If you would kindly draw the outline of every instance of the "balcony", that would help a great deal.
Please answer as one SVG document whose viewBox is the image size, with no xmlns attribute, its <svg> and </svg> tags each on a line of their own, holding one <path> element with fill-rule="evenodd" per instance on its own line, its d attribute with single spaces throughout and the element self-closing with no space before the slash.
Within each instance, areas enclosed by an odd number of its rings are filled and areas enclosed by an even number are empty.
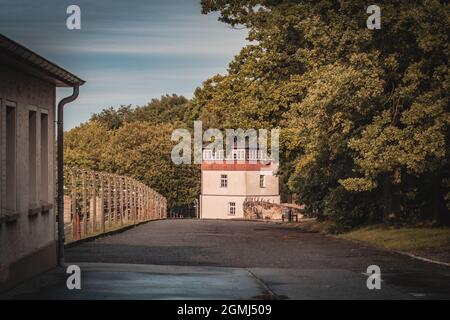
<svg viewBox="0 0 450 320">
<path fill-rule="evenodd" d="M 226 155 L 224 150 L 218 150 L 214 152 L 207 149 L 203 150 L 203 161 L 208 162 L 238 161 L 246 161 L 250 162 L 251 161 L 255 162 L 259 161 L 266 162 L 271 162 L 272 158 L 269 156 L 265 150 L 247 149 L 241 148 L 243 149 L 233 149 L 229 155 Z"/>
</svg>

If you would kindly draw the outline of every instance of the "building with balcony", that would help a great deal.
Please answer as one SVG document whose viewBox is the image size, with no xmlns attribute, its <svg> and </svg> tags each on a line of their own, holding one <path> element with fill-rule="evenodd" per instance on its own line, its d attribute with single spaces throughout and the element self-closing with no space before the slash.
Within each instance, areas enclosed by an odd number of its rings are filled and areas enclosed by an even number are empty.
<svg viewBox="0 0 450 320">
<path fill-rule="evenodd" d="M 266 153 L 260 150 L 256 150 L 245 148 L 240 149 L 236 148 L 227 156 L 223 150 L 216 151 L 209 149 L 204 149 L 202 154 L 201 177 L 200 216 L 203 219 L 244 219 L 244 214 L 243 205 L 246 198 L 256 198 L 279 204 L 280 202 L 279 183 L 279 179 L 276 175 L 278 169 L 278 165 L 268 157 Z"/>
</svg>

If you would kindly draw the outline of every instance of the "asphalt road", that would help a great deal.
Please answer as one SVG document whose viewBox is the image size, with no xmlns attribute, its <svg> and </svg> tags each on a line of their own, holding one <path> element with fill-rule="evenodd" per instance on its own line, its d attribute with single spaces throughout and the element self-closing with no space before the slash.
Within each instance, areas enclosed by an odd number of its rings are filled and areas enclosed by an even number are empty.
<svg viewBox="0 0 450 320">
<path fill-rule="evenodd" d="M 66 284 L 67 276 L 65 268 L 56 268 L 16 288 L 1 298 L 12 299 L 450 299 L 450 268 L 417 260 L 403 255 L 375 249 L 361 244 L 313 233 L 306 233 L 296 228 L 274 223 L 239 221 L 191 220 L 167 220 L 151 222 L 118 234 L 77 245 L 66 250 L 66 261 L 68 265 L 75 264 L 81 268 L 81 290 L 68 290 Z M 366 269 L 371 265 L 378 265 L 381 270 L 381 290 L 368 290 Z"/>
<path fill-rule="evenodd" d="M 450 268 L 424 262 L 398 254 L 372 248 L 368 246 L 315 233 L 307 233 L 295 228 L 273 223 L 237 221 L 195 220 L 167 220 L 152 222 L 122 233 L 82 244 L 67 250 L 65 259 L 69 262 L 89 262 L 204 267 L 228 267 L 245 269 L 273 294 L 280 297 L 297 299 L 310 298 L 338 299 L 343 298 L 396 298 L 400 299 L 419 298 L 450 298 Z M 365 273 L 369 265 L 377 265 L 381 268 L 382 290 L 367 290 Z"/>
</svg>

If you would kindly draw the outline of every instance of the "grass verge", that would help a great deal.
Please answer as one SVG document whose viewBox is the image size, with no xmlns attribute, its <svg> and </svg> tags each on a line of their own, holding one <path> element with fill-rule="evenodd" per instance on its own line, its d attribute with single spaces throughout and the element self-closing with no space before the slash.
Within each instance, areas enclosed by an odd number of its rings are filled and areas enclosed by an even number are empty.
<svg viewBox="0 0 450 320">
<path fill-rule="evenodd" d="M 407 226 L 397 227 L 382 225 L 376 225 L 365 227 L 337 235 L 335 236 L 338 238 L 362 242 L 379 248 L 398 251 L 433 260 L 446 263 L 450 263 L 450 228 L 413 227 Z M 318 232 L 326 234 L 330 234 L 334 229 L 333 223 L 329 222 L 319 222 L 315 220 L 307 220 L 298 224 L 298 227 L 308 232 Z"/>
</svg>

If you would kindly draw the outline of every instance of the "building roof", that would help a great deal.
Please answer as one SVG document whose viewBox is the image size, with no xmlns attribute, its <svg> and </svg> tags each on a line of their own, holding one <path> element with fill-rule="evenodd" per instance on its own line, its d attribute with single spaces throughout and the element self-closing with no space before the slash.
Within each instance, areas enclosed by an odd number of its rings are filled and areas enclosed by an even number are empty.
<svg viewBox="0 0 450 320">
<path fill-rule="evenodd" d="M 86 82 L 75 75 L 53 63 L 18 43 L 0 34 L 0 62 L 7 65 L 21 70 L 53 84 L 57 87 L 73 87 L 82 85 Z"/>
</svg>

